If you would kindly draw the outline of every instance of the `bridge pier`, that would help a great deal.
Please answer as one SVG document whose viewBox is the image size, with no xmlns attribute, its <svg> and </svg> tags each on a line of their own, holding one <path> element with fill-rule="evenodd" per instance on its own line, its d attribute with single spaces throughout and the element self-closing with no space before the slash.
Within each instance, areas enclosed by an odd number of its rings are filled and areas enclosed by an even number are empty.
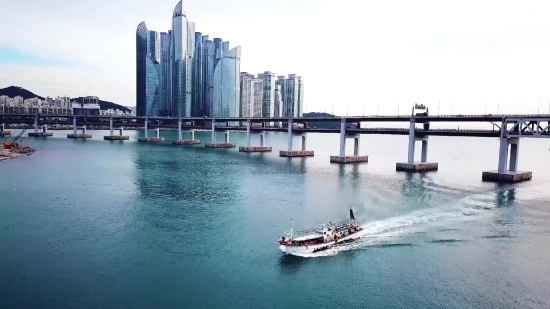
<svg viewBox="0 0 550 309">
<path fill-rule="evenodd" d="M 409 135 L 408 160 L 406 163 L 396 163 L 396 171 L 407 171 L 411 172 L 426 171 L 431 171 L 438 170 L 438 162 L 428 162 L 428 136 L 420 137 L 416 137 L 415 122 L 414 118 L 411 118 L 410 122 Z M 415 145 L 417 141 L 422 141 L 421 158 L 421 162 L 414 162 L 415 149 Z"/>
<path fill-rule="evenodd" d="M 205 143 L 205 147 L 208 148 L 232 148 L 236 147 L 236 143 L 231 143 L 229 138 L 230 136 L 230 132 L 228 131 L 224 132 L 225 136 L 225 142 L 221 143 L 216 142 L 216 124 L 215 119 L 212 119 L 212 139 L 210 143 Z"/>
<path fill-rule="evenodd" d="M 273 148 L 269 146 L 265 146 L 265 136 L 266 138 L 265 132 L 258 133 L 260 134 L 260 146 L 251 146 L 251 123 L 252 125 L 250 118 L 249 120 L 248 118 L 246 128 L 247 126 L 247 146 L 243 146 L 239 147 L 239 151 L 242 152 L 271 152 Z"/>
<path fill-rule="evenodd" d="M 46 137 L 53 136 L 53 132 L 47 132 L 47 125 L 42 125 L 42 132 L 39 131 L 38 116 L 35 116 L 34 123 L 34 132 L 32 132 L 28 133 L 28 137 Z"/>
<path fill-rule="evenodd" d="M 501 136 L 500 140 L 498 170 L 486 171 L 482 173 L 482 180 L 486 181 L 502 183 L 513 183 L 520 182 L 532 179 L 532 172 L 526 171 L 517 171 L 519 155 L 519 138 L 515 137 L 509 138 Z M 507 128 L 503 127 L 503 131 Z M 501 135 L 506 134 L 502 132 Z"/>
<path fill-rule="evenodd" d="M 122 126 L 118 128 L 114 128 L 113 122 L 113 118 L 110 118 L 110 135 L 108 136 L 104 136 L 104 140 L 129 140 L 129 136 L 124 136 L 123 133 L 123 128 Z M 119 131 L 119 135 L 114 135 L 114 130 L 118 130 Z"/>
<path fill-rule="evenodd" d="M 340 140 L 340 151 L 339 156 L 330 156 L 330 162 L 335 163 L 353 163 L 368 162 L 368 156 L 360 156 L 359 153 L 360 142 L 360 138 L 359 134 L 350 135 L 346 133 L 346 119 L 341 119 Z M 354 156 L 346 156 L 345 152 L 346 148 L 346 138 L 354 138 Z"/>
<path fill-rule="evenodd" d="M 87 134 L 86 131 L 86 125 L 84 125 L 80 127 L 77 126 L 77 121 L 76 117 L 77 116 L 73 117 L 73 133 L 71 134 L 67 134 L 67 138 L 72 138 L 77 139 L 81 138 L 84 139 L 88 138 L 92 138 L 92 134 Z M 80 129 L 82 132 L 80 135 L 78 132 Z"/>
<path fill-rule="evenodd" d="M 0 136 L 9 136 L 11 135 L 11 131 L 5 131 L 5 124 L 3 123 L 1 124 L 0 125 Z"/>
<path fill-rule="evenodd" d="M 280 151 L 280 157 L 301 157 L 314 156 L 314 151 L 310 151 L 306 150 L 306 139 L 307 133 L 295 133 L 293 130 L 293 120 L 289 118 L 288 123 L 288 151 Z M 292 150 L 293 142 L 293 136 L 301 136 L 301 150 Z"/>
<path fill-rule="evenodd" d="M 155 137 L 149 137 L 148 134 L 149 129 L 148 128 L 148 118 L 145 118 L 144 129 L 144 133 L 145 137 L 142 137 L 138 138 L 138 142 L 164 142 L 165 140 L 165 138 L 164 137 L 160 137 L 160 128 L 158 128 L 154 129 L 155 133 Z"/>
<path fill-rule="evenodd" d="M 172 144 L 177 145 L 192 145 L 201 144 L 200 140 L 195 140 L 195 131 L 194 129 L 183 131 L 182 128 L 182 121 L 180 118 L 178 121 L 178 140 L 172 141 Z M 189 132 L 191 137 L 190 140 L 184 140 L 183 137 L 183 132 Z"/>
</svg>

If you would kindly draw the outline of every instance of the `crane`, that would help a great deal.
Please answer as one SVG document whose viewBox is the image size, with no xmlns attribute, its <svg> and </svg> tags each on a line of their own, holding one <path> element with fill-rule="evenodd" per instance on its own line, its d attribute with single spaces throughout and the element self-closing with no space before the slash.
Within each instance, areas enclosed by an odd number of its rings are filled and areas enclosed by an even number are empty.
<svg viewBox="0 0 550 309">
<path fill-rule="evenodd" d="M 27 131 L 27 128 L 23 129 L 25 130 L 21 130 L 21 131 L 13 140 L 9 141 L 9 137 L 4 140 L 3 145 L 5 149 L 10 149 L 15 146 L 15 147 L 18 146 L 17 140 L 21 140 L 22 135 Z"/>
</svg>

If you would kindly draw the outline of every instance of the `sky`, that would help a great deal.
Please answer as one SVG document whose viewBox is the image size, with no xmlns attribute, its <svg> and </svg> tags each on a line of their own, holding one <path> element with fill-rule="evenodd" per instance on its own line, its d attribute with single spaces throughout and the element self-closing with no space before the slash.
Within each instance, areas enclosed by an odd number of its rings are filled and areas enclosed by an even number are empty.
<svg viewBox="0 0 550 309">
<path fill-rule="evenodd" d="M 189 20 L 196 23 L 196 30 L 242 47 L 241 71 L 252 73 L 271 71 L 278 75 L 297 74 L 305 80 L 305 112 L 324 111 L 339 115 L 384 114 L 409 113 L 413 103 L 422 103 L 430 107 L 430 114 L 535 113 L 550 113 L 550 1 L 416 0 L 340 0 L 336 1 L 316 0 L 184 0 L 183 6 Z M 0 34 L 0 88 L 17 85 L 43 96 L 82 96 L 87 93 L 125 106 L 135 106 L 135 30 L 140 21 L 145 21 L 149 30 L 165 31 L 171 29 L 171 16 L 177 0 L 104 0 L 84 1 L 62 0 L 35 1 L 25 0 L 0 0 L 0 29 L 10 29 Z"/>
</svg>

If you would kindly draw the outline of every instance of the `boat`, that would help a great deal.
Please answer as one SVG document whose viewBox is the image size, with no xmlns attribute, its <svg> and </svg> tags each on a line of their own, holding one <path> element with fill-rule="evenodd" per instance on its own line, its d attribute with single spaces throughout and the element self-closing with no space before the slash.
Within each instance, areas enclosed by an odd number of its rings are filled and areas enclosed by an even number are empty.
<svg viewBox="0 0 550 309">
<path fill-rule="evenodd" d="M 293 231 L 293 222 L 291 219 L 291 227 L 285 236 L 280 237 L 278 241 L 280 245 L 279 249 L 286 254 L 302 256 L 314 254 L 328 249 L 338 245 L 352 242 L 363 236 L 365 232 L 364 228 L 356 224 L 353 211 L 350 207 L 349 212 L 349 219 L 334 223 L 332 222 L 325 223 L 321 226 L 313 229 L 297 231 Z"/>
</svg>

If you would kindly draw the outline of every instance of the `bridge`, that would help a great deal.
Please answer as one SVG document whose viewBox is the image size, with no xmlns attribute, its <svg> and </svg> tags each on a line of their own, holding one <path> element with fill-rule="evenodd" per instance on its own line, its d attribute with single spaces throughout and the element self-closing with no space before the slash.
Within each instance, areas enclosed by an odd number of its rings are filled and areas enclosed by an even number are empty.
<svg viewBox="0 0 550 309">
<path fill-rule="evenodd" d="M 368 162 L 368 156 L 359 154 L 360 135 L 367 134 L 396 135 L 409 135 L 408 157 L 406 162 L 396 163 L 396 171 L 432 171 L 438 169 L 438 162 L 428 162 L 428 146 L 429 136 L 446 136 L 491 137 L 500 139 L 498 169 L 482 173 L 482 180 L 501 182 L 517 182 L 531 179 L 533 173 L 518 171 L 519 139 L 524 138 L 550 138 L 550 115 L 443 115 L 357 116 L 281 118 L 201 118 L 197 117 L 185 118 L 155 117 L 58 115 L 52 114 L 0 114 L 0 135 L 10 135 L 4 128 L 4 124 L 26 124 L 34 126 L 34 130 L 28 136 L 43 137 L 54 135 L 46 129 L 53 125 L 65 125 L 73 127 L 73 133 L 66 136 L 70 138 L 89 138 L 93 136 L 86 133 L 87 127 L 109 127 L 110 135 L 103 138 L 107 140 L 126 140 L 130 138 L 123 135 L 123 127 L 144 129 L 145 137 L 137 139 L 141 142 L 162 142 L 166 140 L 160 136 L 160 129 L 173 129 L 178 131 L 178 139 L 171 142 L 175 145 L 194 145 L 202 143 L 195 139 L 195 131 L 199 129 L 212 131 L 211 143 L 205 143 L 206 148 L 234 148 L 237 144 L 230 142 L 230 133 L 236 131 L 247 132 L 247 145 L 239 147 L 239 152 L 272 152 L 272 147 L 266 146 L 266 132 L 288 132 L 288 148 L 279 152 L 281 157 L 301 157 L 314 156 L 314 151 L 305 149 L 307 133 L 340 133 L 340 155 L 330 157 L 330 162 L 339 163 L 353 163 Z M 498 129 L 488 130 L 429 129 L 431 122 L 479 122 L 490 123 Z M 361 128 L 361 122 L 409 122 L 409 128 Z M 340 123 L 340 128 L 312 128 L 307 125 L 312 122 L 327 122 Z M 346 155 L 345 151 L 347 139 L 354 139 L 354 155 Z M 417 141 L 421 142 L 421 161 L 415 161 L 414 154 Z M 251 146 L 251 134 L 260 134 L 260 146 Z M 223 143 L 216 143 L 216 132 L 224 132 L 225 139 Z M 301 138 L 301 149 L 293 149 L 293 143 L 296 136 Z M 148 134 L 149 130 L 154 130 L 157 134 L 150 138 Z M 183 133 L 190 133 L 190 139 L 183 139 Z M 423 124 L 420 129 L 416 124 Z M 120 132 L 115 136 L 114 131 Z"/>
</svg>

